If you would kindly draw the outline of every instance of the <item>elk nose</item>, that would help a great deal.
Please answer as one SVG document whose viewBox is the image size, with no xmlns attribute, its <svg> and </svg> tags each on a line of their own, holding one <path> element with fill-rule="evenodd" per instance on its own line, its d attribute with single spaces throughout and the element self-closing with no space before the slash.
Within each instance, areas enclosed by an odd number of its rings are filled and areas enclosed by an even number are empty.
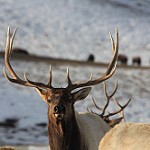
<svg viewBox="0 0 150 150">
<path fill-rule="evenodd" d="M 58 114 L 62 114 L 63 113 L 64 115 L 65 111 L 65 107 L 62 105 L 58 105 L 54 107 L 54 113 Z"/>
</svg>

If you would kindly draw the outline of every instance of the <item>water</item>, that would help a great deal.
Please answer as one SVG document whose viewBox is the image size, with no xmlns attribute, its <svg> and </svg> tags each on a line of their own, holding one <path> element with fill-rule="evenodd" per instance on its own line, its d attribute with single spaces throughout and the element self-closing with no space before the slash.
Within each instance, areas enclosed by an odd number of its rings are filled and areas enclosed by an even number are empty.
<svg viewBox="0 0 150 150">
<path fill-rule="evenodd" d="M 142 1 L 122 1 L 117 0 L 113 1 L 91 0 L 84 1 L 74 0 L 56 0 L 34 1 L 4 0 L 0 0 L 0 49 L 3 50 L 5 46 L 5 42 L 7 27 L 9 25 L 14 29 L 18 24 L 19 28 L 15 40 L 14 46 L 26 48 L 31 53 L 41 55 L 82 60 L 86 60 L 89 53 L 94 53 L 97 61 L 109 62 L 112 54 L 110 42 L 108 34 L 110 30 L 114 36 L 115 31 L 115 27 L 118 27 L 120 32 L 120 52 L 128 55 L 130 65 L 132 56 L 139 55 L 142 57 L 143 65 L 149 65 L 150 52 L 149 35 L 149 25 L 150 21 L 149 14 L 149 10 L 150 2 L 146 0 Z M 0 145 L 11 144 L 48 144 L 47 131 L 47 106 L 40 98 L 34 89 L 12 84 L 5 80 L 2 71 L 4 66 L 1 58 L 0 61 L 0 118 Z M 116 81 L 118 81 L 119 87 L 115 96 L 122 105 L 130 98 L 132 98 L 130 105 L 126 108 L 125 113 L 126 120 L 130 122 L 150 122 L 150 106 L 149 102 L 150 96 L 150 91 L 149 87 L 150 81 L 150 71 L 141 69 L 137 70 L 123 69 L 117 69 L 116 73 L 108 82 L 108 92 L 111 93 Z M 39 62 L 34 63 L 28 62 L 12 61 L 13 66 L 19 75 L 23 78 L 23 72 L 27 72 L 29 74 L 29 78 L 47 83 L 49 64 Z M 86 111 L 87 107 L 89 107 L 95 111 L 92 101 L 92 95 L 101 107 L 105 104 L 102 84 L 101 84 L 94 87 L 86 100 L 77 103 L 75 107 L 77 111 Z M 82 81 L 87 80 L 92 72 L 95 78 L 104 73 L 106 68 L 78 67 L 69 66 L 70 68 L 70 74 L 73 81 Z M 66 66 L 53 66 L 53 85 L 56 87 L 66 87 Z M 112 101 L 108 111 L 112 111 L 117 108 Z M 6 125 L 11 120 L 11 126 Z"/>
</svg>

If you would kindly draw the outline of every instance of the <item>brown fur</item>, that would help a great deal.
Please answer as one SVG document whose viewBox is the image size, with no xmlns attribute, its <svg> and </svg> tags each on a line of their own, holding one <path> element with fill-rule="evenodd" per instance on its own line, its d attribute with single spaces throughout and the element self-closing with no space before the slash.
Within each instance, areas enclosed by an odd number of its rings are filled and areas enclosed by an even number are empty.
<svg viewBox="0 0 150 150">
<path fill-rule="evenodd" d="M 86 150 L 87 148 L 84 141 L 82 140 L 81 136 L 76 119 L 74 110 L 74 106 L 73 106 L 76 101 L 77 100 L 81 100 L 85 98 L 88 94 L 91 88 L 86 88 L 73 93 L 71 93 L 64 88 L 54 88 L 56 89 L 47 90 L 37 89 L 38 92 L 43 99 L 48 105 L 48 130 L 50 149 L 53 150 Z M 61 113 L 56 113 L 55 110 L 56 105 L 57 107 L 62 106 L 65 108 L 65 111 Z M 55 115 L 60 114 L 64 117 L 60 119 Z"/>
<path fill-rule="evenodd" d="M 56 120 L 51 120 L 49 117 L 49 124 L 48 128 L 49 132 L 49 143 L 52 150 L 86 150 L 85 145 L 81 141 L 81 137 L 78 126 L 74 115 L 69 121 L 65 120 L 67 121 L 57 122 L 56 124 Z"/>
</svg>

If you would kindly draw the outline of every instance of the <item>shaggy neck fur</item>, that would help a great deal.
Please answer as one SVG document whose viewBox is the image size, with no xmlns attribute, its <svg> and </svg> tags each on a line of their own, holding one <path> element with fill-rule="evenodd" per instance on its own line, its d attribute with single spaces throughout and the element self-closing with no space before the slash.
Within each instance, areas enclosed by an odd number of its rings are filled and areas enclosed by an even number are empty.
<svg viewBox="0 0 150 150">
<path fill-rule="evenodd" d="M 87 149 L 85 145 L 83 143 L 79 130 L 75 117 L 75 115 L 68 120 L 57 121 L 49 117 L 48 119 L 49 121 L 48 129 L 50 149 L 53 150 L 85 150 Z"/>
</svg>

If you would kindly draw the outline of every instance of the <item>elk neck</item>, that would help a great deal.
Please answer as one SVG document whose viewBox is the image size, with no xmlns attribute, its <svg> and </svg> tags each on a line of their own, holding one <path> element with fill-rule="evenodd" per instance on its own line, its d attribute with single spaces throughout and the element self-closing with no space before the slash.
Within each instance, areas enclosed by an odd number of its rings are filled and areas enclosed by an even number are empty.
<svg viewBox="0 0 150 150">
<path fill-rule="evenodd" d="M 75 116 L 75 112 L 70 119 L 66 120 L 63 120 L 59 122 L 56 122 L 58 121 L 52 119 L 49 115 L 49 108 L 48 111 L 48 132 L 50 148 L 52 150 L 87 150 L 87 149 L 83 141 L 82 140 L 78 125 Z"/>
</svg>

